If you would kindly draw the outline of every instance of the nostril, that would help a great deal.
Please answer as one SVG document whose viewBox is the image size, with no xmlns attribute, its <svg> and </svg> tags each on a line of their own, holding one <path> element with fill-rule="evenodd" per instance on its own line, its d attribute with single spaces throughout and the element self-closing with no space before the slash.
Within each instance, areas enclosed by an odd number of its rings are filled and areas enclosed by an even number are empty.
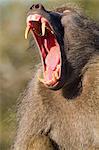
<svg viewBox="0 0 99 150">
<path fill-rule="evenodd" d="M 30 6 L 30 10 L 35 9 L 33 10 L 38 9 L 45 10 L 42 4 L 33 4 L 31 8 Z"/>
<path fill-rule="evenodd" d="M 31 11 L 34 7 L 34 4 L 30 7 Z"/>
<path fill-rule="evenodd" d="M 41 8 L 41 5 L 40 4 L 36 4 L 35 7 L 37 9 Z"/>
</svg>

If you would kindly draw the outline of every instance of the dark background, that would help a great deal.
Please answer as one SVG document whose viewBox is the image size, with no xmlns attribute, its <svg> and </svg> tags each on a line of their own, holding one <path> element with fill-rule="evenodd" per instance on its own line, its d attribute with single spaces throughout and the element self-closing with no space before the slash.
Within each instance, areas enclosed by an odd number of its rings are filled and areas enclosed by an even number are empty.
<svg viewBox="0 0 99 150">
<path fill-rule="evenodd" d="M 6 150 L 10 149 L 10 146 L 13 141 L 15 135 L 16 127 L 16 107 L 17 99 L 22 92 L 33 75 L 36 67 L 35 67 L 38 62 L 40 62 L 39 54 L 37 49 L 36 46 L 31 47 L 33 44 L 30 39 L 26 41 L 24 38 L 24 33 L 26 25 L 26 13 L 29 8 L 33 2 L 37 2 L 35 3 L 41 2 L 49 9 L 54 9 L 68 2 L 74 3 L 72 4 L 74 5 L 78 4 L 77 5 L 84 9 L 85 13 L 93 19 L 99 22 L 99 0 L 38 0 L 40 1 L 34 0 L 29 1 L 25 0 L 16 1 L 14 0 L 0 0 L 0 149 L 2 150 Z"/>
</svg>

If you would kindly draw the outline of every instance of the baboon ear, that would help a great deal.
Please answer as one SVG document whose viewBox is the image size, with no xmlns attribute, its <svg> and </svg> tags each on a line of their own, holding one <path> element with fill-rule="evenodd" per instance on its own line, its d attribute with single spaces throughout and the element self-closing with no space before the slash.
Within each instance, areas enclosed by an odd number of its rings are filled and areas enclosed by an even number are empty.
<svg viewBox="0 0 99 150">
<path fill-rule="evenodd" d="M 77 27 L 81 27 L 81 28 L 85 27 L 84 19 L 82 15 L 82 18 L 81 16 L 78 12 L 71 10 L 68 9 L 64 11 L 63 14 L 61 21 L 61 22 L 63 26 L 63 27 L 72 26 Z"/>
</svg>

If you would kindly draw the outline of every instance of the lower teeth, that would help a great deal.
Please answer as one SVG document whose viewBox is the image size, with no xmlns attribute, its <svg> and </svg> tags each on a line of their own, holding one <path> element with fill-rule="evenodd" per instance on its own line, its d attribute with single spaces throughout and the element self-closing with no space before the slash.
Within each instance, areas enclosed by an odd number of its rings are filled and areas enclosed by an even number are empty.
<svg viewBox="0 0 99 150">
<path fill-rule="evenodd" d="M 43 83 L 47 82 L 43 79 L 39 77 L 38 76 L 38 80 Z"/>
</svg>

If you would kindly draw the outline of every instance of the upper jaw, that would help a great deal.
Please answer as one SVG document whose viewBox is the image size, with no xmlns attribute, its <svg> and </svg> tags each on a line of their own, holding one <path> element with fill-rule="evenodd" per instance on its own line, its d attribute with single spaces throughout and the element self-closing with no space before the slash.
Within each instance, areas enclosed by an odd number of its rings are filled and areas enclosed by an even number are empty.
<svg viewBox="0 0 99 150">
<path fill-rule="evenodd" d="M 25 39 L 29 38 L 28 37 L 28 34 L 30 30 L 34 29 L 34 28 L 31 23 L 32 22 L 40 22 L 41 24 L 41 31 L 40 32 L 42 33 L 40 33 L 42 37 L 43 35 L 44 37 L 46 28 L 50 30 L 52 32 L 53 32 L 51 28 L 53 27 L 49 26 L 48 28 L 48 24 L 47 26 L 48 22 L 47 19 L 46 19 L 40 15 L 38 14 L 32 14 L 28 16 L 27 19 L 26 24 L 27 22 L 27 27 L 25 33 Z"/>
</svg>

